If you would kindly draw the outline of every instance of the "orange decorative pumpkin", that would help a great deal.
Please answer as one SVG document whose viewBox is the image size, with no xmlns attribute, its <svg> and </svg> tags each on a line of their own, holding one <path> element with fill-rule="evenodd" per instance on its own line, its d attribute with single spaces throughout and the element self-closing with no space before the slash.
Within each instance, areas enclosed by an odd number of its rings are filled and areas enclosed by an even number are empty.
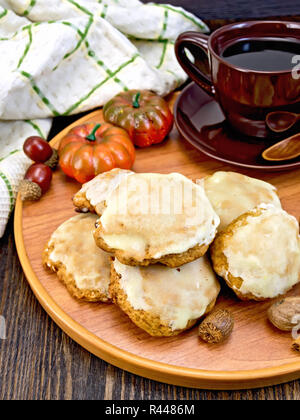
<svg viewBox="0 0 300 420">
<path fill-rule="evenodd" d="M 59 156 L 59 164 L 64 173 L 69 176 L 76 179 L 79 183 L 84 183 L 92 179 L 100 173 L 108 171 L 114 168 L 130 169 L 134 163 L 135 157 L 135 150 L 132 142 L 126 131 L 107 123 L 100 124 L 92 123 L 88 123 L 72 128 L 65 137 L 61 140 L 58 152 Z"/>
<path fill-rule="evenodd" d="M 173 115 L 170 110 L 167 102 L 161 97 L 151 91 L 145 90 L 130 90 L 118 94 L 105 104 L 103 111 L 104 119 L 108 122 L 125 129 L 128 133 L 134 144 L 140 147 L 147 147 L 162 142 L 171 130 L 173 123 Z"/>
</svg>

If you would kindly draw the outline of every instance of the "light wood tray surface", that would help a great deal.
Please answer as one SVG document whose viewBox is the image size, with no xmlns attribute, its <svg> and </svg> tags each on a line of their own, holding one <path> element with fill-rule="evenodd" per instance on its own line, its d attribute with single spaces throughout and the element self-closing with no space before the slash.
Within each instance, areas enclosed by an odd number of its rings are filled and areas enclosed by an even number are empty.
<svg viewBox="0 0 300 420">
<path fill-rule="evenodd" d="M 50 190 L 37 202 L 23 204 L 18 197 L 15 212 L 15 239 L 20 260 L 29 283 L 40 303 L 57 324 L 70 336 L 82 346 L 99 357 L 114 365 L 129 371 L 159 381 L 184 386 L 212 389 L 238 389 L 264 386 L 292 380 L 300 377 L 300 355 L 291 350 L 291 335 L 277 330 L 270 325 L 266 317 L 266 311 L 270 303 L 241 302 L 224 286 L 217 303 L 219 307 L 230 308 L 234 315 L 235 321 L 234 331 L 226 343 L 218 345 L 210 345 L 200 341 L 195 328 L 176 337 L 164 338 L 153 338 L 137 327 L 114 304 L 92 304 L 79 302 L 71 297 L 55 275 L 43 270 L 41 259 L 42 251 L 52 232 L 64 221 L 75 214 L 71 199 L 81 186 L 77 183 L 69 179 L 58 169 L 54 174 Z M 195 180 L 219 170 L 237 170 L 232 167 L 226 166 L 201 154 L 180 137 L 175 127 L 169 138 L 162 144 L 145 149 L 137 150 L 137 158 L 133 169 L 138 172 L 179 172 Z M 284 209 L 298 218 L 300 206 L 299 184 L 300 180 L 300 170 L 291 172 L 263 173 L 252 171 L 239 171 L 247 175 L 259 178 L 272 183 L 277 187 Z M 101 109 L 85 116 L 58 134 L 51 142 L 52 146 L 57 146 L 60 140 L 72 126 L 89 121 L 103 121 Z M 300 294 L 300 284 L 290 294 Z"/>
</svg>

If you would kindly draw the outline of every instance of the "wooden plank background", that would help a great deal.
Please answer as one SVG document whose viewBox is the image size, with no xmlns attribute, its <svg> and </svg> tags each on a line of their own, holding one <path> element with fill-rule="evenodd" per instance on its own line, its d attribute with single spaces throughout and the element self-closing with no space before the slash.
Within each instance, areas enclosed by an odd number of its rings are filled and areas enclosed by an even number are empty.
<svg viewBox="0 0 300 420">
<path fill-rule="evenodd" d="M 13 235 L 13 224 L 11 219 L 4 236 L 0 241 L 0 315 L 4 316 L 6 321 L 6 340 L 0 340 L 0 400 L 57 399 L 91 400 L 98 399 L 124 399 L 147 400 L 151 399 L 212 400 L 244 399 L 249 400 L 300 400 L 300 380 L 276 386 L 244 391 L 211 391 L 190 389 L 163 384 L 136 376 L 114 367 L 88 353 L 61 331 L 51 320 L 35 298 L 23 274 L 16 252 Z M 274 16 L 292 16 L 296 20 L 300 19 L 300 0 L 294 0 L 220 0 L 172 0 L 167 3 L 180 5 L 202 17 L 213 28 L 232 20 L 269 17 Z M 58 119 L 52 131 L 52 136 L 63 127 L 71 123 L 74 118 Z"/>
</svg>

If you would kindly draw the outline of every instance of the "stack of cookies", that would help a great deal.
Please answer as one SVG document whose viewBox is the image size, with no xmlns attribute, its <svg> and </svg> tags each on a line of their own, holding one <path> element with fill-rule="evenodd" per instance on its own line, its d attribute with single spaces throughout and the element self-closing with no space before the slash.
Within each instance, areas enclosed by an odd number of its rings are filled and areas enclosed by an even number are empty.
<svg viewBox="0 0 300 420">
<path fill-rule="evenodd" d="M 63 224 L 52 236 L 44 252 L 44 265 L 57 272 L 73 295 L 90 300 L 90 296 L 97 297 L 97 289 L 102 291 L 98 295 L 99 300 L 112 300 L 129 316 L 134 323 L 154 336 L 168 336 L 177 334 L 195 324 L 198 319 L 213 308 L 220 289 L 219 283 L 205 254 L 216 235 L 219 219 L 208 199 L 202 186 L 196 184 L 181 174 L 175 173 L 165 175 L 152 173 L 138 174 L 133 172 L 116 169 L 98 176 L 82 186 L 81 190 L 74 196 L 73 203 L 81 213 Z M 82 277 L 87 274 L 87 269 L 91 270 L 93 281 L 89 280 L 82 281 Z M 107 261 L 110 261 L 110 277 L 107 276 Z M 79 275 L 82 283 L 75 281 Z M 72 231 L 71 235 L 65 235 L 68 230 Z M 99 274 L 97 279 L 94 273 L 98 270 Z M 103 266 L 100 275 L 99 264 Z M 74 294 L 75 284 L 78 290 Z"/>
<path fill-rule="evenodd" d="M 215 272 L 221 276 L 240 298 L 260 300 L 274 297 L 283 293 L 300 280 L 300 247 L 298 225 L 293 217 L 282 210 L 275 188 L 269 184 L 234 172 L 218 172 L 197 183 L 180 174 L 135 173 L 127 170 L 115 169 L 98 176 L 83 186 L 73 199 L 76 209 L 81 213 L 62 224 L 52 235 L 45 249 L 43 259 L 44 265 L 57 273 L 73 296 L 90 301 L 114 302 L 126 313 L 135 324 L 154 336 L 166 336 L 175 335 L 189 328 L 214 307 L 220 288 Z M 278 261 L 275 265 L 277 272 L 272 271 L 272 249 L 274 238 L 277 242 L 275 256 Z M 213 269 L 207 254 L 209 247 L 213 264 Z"/>
</svg>

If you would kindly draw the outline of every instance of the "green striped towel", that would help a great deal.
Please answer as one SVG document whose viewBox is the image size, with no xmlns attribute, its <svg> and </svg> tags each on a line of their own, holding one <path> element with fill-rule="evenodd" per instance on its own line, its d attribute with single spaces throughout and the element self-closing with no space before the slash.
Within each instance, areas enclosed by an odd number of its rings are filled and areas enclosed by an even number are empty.
<svg viewBox="0 0 300 420">
<path fill-rule="evenodd" d="M 3 234 L 9 215 L 13 208 L 18 186 L 30 162 L 22 152 L 22 144 L 27 136 L 38 133 L 46 138 L 50 130 L 52 118 L 61 115 L 65 116 L 93 109 L 102 105 L 117 93 L 131 89 L 150 89 L 163 96 L 169 93 L 186 80 L 186 75 L 177 62 L 174 52 L 174 43 L 179 33 L 189 30 L 205 32 L 209 30 L 202 21 L 181 8 L 153 3 L 144 4 L 137 0 L 0 0 L 0 200 L 0 237 Z"/>
</svg>

